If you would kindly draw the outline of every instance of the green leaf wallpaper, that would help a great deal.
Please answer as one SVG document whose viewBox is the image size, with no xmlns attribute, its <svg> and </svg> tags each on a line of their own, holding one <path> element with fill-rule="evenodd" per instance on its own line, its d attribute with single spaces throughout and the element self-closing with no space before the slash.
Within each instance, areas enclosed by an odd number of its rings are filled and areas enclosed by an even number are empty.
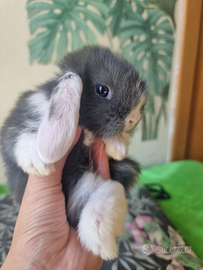
<svg viewBox="0 0 203 270">
<path fill-rule="evenodd" d="M 174 16 L 174 11 L 176 0 L 88 0 L 28 0 L 27 5 L 27 10 L 29 21 L 29 27 L 32 38 L 29 43 L 30 61 L 32 63 L 37 62 L 41 64 L 46 64 L 53 61 L 58 62 L 69 51 L 75 50 L 87 44 L 94 44 L 98 42 L 97 36 L 108 36 L 110 47 L 115 36 L 119 41 L 119 52 L 133 64 L 140 74 L 142 78 L 146 80 L 150 92 L 150 96 L 142 123 L 142 140 L 156 139 L 158 135 L 158 130 L 161 116 L 167 121 L 166 106 L 168 98 L 170 73 L 173 52 L 175 23 Z M 157 96 L 160 100 L 159 105 L 154 103 Z"/>
</svg>

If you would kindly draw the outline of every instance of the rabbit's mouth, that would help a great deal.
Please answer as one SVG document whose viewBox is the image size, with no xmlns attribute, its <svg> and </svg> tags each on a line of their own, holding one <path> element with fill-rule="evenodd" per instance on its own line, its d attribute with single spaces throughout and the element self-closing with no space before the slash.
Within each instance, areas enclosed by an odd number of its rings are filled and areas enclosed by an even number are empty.
<svg viewBox="0 0 203 270">
<path fill-rule="evenodd" d="M 99 139 L 94 136 L 93 133 L 87 130 L 84 130 L 84 139 L 83 143 L 92 150 L 92 148 L 94 152 L 95 146 L 96 145 L 100 145 L 100 148 L 97 146 L 95 151 L 97 156 L 96 158 L 97 158 L 104 155 L 104 151 L 107 156 L 112 158 L 116 160 L 120 160 L 124 159 L 127 155 L 128 151 L 129 140 L 130 134 L 124 132 L 116 136 L 106 139 Z"/>
<path fill-rule="evenodd" d="M 125 132 L 130 134 L 131 133 L 133 132 L 141 120 L 141 117 L 140 119 L 132 128 L 125 130 Z"/>
</svg>

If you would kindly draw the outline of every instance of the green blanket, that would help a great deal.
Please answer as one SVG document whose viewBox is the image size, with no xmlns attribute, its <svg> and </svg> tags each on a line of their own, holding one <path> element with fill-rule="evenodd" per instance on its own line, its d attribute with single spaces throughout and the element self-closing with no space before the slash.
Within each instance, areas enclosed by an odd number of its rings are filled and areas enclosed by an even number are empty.
<svg viewBox="0 0 203 270">
<path fill-rule="evenodd" d="M 7 194 L 9 191 L 7 186 L 5 185 L 0 185 L 0 195 L 5 194 Z"/>
<path fill-rule="evenodd" d="M 192 249 L 199 258 L 203 259 L 203 164 L 193 161 L 180 161 L 161 165 L 145 170 L 143 170 L 140 179 L 140 183 L 144 184 L 155 183 L 160 183 L 171 196 L 170 200 L 158 200 L 158 202 L 165 213 L 174 225 L 180 232 L 185 239 L 188 245 L 192 246 Z"/>
</svg>

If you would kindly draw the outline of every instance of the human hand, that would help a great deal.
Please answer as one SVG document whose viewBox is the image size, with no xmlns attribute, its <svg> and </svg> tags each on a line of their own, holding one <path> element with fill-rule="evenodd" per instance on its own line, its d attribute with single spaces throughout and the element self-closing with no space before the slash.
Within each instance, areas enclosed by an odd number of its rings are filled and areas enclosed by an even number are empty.
<svg viewBox="0 0 203 270">
<path fill-rule="evenodd" d="M 56 170 L 52 175 L 44 177 L 39 177 L 35 175 L 30 175 L 28 181 L 14 231 L 13 239 L 9 253 L 1 270 L 13 269 L 11 270 L 36 269 L 69 269 L 73 270 L 94 269 L 100 269 L 102 263 L 102 259 L 93 255 L 91 252 L 87 252 L 81 245 L 78 239 L 76 230 L 70 227 L 67 221 L 65 205 L 65 198 L 62 189 L 61 179 L 63 167 L 69 153 L 80 137 L 81 129 L 78 128 L 76 136 L 72 146 L 64 157 L 55 164 Z M 107 164 L 97 166 L 97 170 L 102 174 L 104 178 L 109 178 L 108 163 L 107 157 L 103 150 L 100 158 L 101 164 Z M 101 148 L 101 141 L 95 144 L 94 151 Z"/>
</svg>

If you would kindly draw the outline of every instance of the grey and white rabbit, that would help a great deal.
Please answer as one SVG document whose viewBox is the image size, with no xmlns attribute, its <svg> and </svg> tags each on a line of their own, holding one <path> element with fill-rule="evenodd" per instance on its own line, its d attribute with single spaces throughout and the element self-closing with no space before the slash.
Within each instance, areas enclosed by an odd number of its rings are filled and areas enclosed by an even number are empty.
<svg viewBox="0 0 203 270">
<path fill-rule="evenodd" d="M 115 238 L 122 234 L 124 221 L 127 209 L 125 196 L 125 192 L 134 181 L 139 173 L 139 167 L 137 163 L 125 157 L 127 153 L 127 143 L 124 135 L 132 131 L 141 118 L 148 95 L 145 83 L 140 78 L 133 66 L 120 56 L 108 49 L 98 46 L 88 46 L 67 55 L 59 65 L 60 71 L 55 78 L 37 88 L 36 91 L 27 91 L 20 97 L 3 126 L 1 132 L 1 147 L 10 189 L 15 191 L 17 201 L 21 202 L 29 174 L 48 175 L 54 171 L 54 163 L 66 153 L 73 141 L 78 124 L 83 128 L 82 135 L 68 157 L 63 171 L 62 182 L 63 190 L 66 199 L 67 217 L 71 225 L 77 228 L 81 243 L 89 250 L 105 259 L 113 259 L 118 256 L 118 249 Z M 109 160 L 111 179 L 104 181 L 101 176 L 96 173 L 92 163 L 90 152 L 91 142 L 95 138 L 103 139 L 106 144 L 107 153 L 111 156 Z"/>
</svg>

